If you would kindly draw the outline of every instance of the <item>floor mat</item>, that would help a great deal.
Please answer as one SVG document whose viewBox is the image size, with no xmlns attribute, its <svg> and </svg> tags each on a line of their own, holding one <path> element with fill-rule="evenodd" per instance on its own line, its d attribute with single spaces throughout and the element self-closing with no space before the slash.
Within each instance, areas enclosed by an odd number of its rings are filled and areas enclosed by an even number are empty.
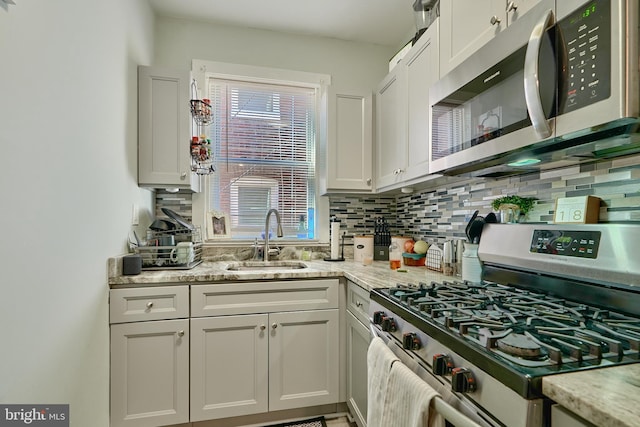
<svg viewBox="0 0 640 427">
<path fill-rule="evenodd" d="M 327 427 L 324 417 L 315 418 L 299 421 L 280 424 L 275 424 L 267 427 Z"/>
</svg>

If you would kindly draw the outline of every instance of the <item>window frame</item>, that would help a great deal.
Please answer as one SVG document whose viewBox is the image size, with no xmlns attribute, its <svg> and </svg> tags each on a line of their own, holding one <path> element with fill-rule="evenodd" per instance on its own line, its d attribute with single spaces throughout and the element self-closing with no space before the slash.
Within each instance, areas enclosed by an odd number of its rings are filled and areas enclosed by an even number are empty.
<svg viewBox="0 0 640 427">
<path fill-rule="evenodd" d="M 315 144 L 316 162 L 316 174 L 318 174 L 318 167 L 321 163 L 321 147 L 326 147 L 328 107 L 328 89 L 331 83 L 331 76 L 323 74 L 256 66 L 226 63 L 202 60 L 192 60 L 192 75 L 196 82 L 198 88 L 198 98 L 207 91 L 207 79 L 211 77 L 229 80 L 247 81 L 285 85 L 294 85 L 313 88 L 316 90 L 316 128 L 317 132 Z M 321 196 L 319 176 L 316 176 L 315 185 L 315 225 L 316 231 L 314 239 L 306 239 L 301 242 L 306 246 L 312 246 L 316 244 L 326 244 L 329 239 L 329 203 L 327 197 Z M 193 222 L 197 224 L 203 224 L 203 236 L 207 236 L 205 216 L 210 204 L 209 196 L 210 192 L 209 179 L 205 176 L 201 188 L 201 193 L 194 193 L 192 198 Z M 223 241 L 205 241 L 205 244 L 214 244 L 218 246 L 244 246 L 249 243 L 253 243 L 253 239 L 227 239 Z M 279 245 L 300 245 L 301 239 L 277 239 Z"/>
</svg>

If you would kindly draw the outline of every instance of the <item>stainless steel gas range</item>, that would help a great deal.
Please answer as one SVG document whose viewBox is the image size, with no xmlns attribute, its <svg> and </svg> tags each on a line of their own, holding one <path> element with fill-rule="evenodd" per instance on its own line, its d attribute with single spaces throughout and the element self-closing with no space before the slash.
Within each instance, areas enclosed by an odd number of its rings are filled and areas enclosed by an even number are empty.
<svg viewBox="0 0 640 427">
<path fill-rule="evenodd" d="M 640 362 L 640 225 L 591 225 L 489 224 L 482 232 L 478 254 L 483 262 L 482 283 L 451 281 L 393 286 L 372 291 L 370 310 L 373 331 L 384 338 L 396 352 L 419 366 L 425 379 L 447 391 L 446 399 L 479 424 L 489 426 L 530 427 L 551 426 L 551 402 L 542 395 L 542 379 L 548 375 Z"/>
</svg>

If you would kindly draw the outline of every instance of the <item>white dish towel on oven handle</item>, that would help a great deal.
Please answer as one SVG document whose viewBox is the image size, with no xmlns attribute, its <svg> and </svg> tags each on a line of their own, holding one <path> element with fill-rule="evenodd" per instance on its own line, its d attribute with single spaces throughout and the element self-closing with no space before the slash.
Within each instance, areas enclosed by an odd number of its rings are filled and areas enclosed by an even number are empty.
<svg viewBox="0 0 640 427">
<path fill-rule="evenodd" d="M 368 369 L 368 406 L 367 427 L 444 427 L 444 417 L 435 411 L 430 411 L 430 405 L 433 398 L 441 395 L 431 387 L 399 360 L 380 337 L 374 337 L 371 342 L 367 355 Z"/>
<path fill-rule="evenodd" d="M 367 352 L 368 392 L 368 402 L 367 427 L 381 427 L 382 418 L 384 407 L 383 403 L 386 399 L 388 381 L 391 368 L 393 363 L 400 360 L 396 356 L 387 346 L 381 338 L 376 336 L 371 341 Z"/>
</svg>

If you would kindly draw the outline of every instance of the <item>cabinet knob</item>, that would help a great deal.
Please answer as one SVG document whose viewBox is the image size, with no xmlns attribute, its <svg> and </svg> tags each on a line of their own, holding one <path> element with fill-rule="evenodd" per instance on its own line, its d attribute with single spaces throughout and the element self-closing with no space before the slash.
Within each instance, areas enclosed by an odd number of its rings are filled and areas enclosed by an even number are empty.
<svg viewBox="0 0 640 427">
<path fill-rule="evenodd" d="M 491 25 L 496 25 L 501 23 L 501 19 L 494 15 L 494 16 L 491 17 L 490 21 Z"/>
<path fill-rule="evenodd" d="M 182 180 L 186 179 L 187 175 L 187 173 L 186 172 L 182 172 L 180 175 L 180 179 Z"/>
<path fill-rule="evenodd" d="M 373 179 L 369 178 L 367 179 L 366 180 L 366 185 L 370 186 L 372 184 L 372 180 Z"/>
<path fill-rule="evenodd" d="M 146 305 L 147 308 L 149 309 L 153 307 L 153 302 L 148 302 Z"/>
<path fill-rule="evenodd" d="M 266 326 L 265 325 L 261 325 L 260 327 L 261 328 L 259 329 L 264 331 L 266 328 Z"/>
<path fill-rule="evenodd" d="M 277 323 L 273 323 L 272 325 L 272 329 L 276 329 L 277 327 Z"/>
<path fill-rule="evenodd" d="M 177 333 L 179 337 L 183 337 L 185 333 L 184 330 L 179 330 L 181 331 L 177 331 L 179 332 Z"/>
<path fill-rule="evenodd" d="M 515 3 L 516 2 L 511 1 L 510 3 L 509 1 L 507 8 L 507 12 L 509 12 L 516 11 L 518 7 Z"/>
<path fill-rule="evenodd" d="M 361 308 L 363 305 L 363 303 L 359 301 L 356 301 L 356 307 Z"/>
</svg>

